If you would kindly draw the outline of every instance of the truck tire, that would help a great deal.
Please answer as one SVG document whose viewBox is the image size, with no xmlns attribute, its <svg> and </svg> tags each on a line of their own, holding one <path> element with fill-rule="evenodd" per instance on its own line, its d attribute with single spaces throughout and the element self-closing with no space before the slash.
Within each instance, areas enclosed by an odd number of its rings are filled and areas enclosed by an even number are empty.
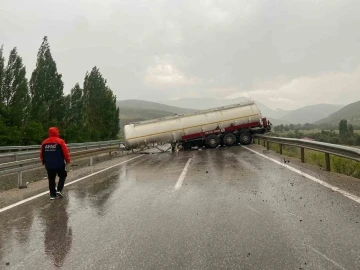
<svg viewBox="0 0 360 270">
<path fill-rule="evenodd" d="M 210 148 L 215 148 L 220 144 L 220 140 L 218 136 L 213 134 L 206 137 L 206 145 Z"/>
<path fill-rule="evenodd" d="M 228 133 L 224 135 L 223 140 L 224 145 L 229 146 L 233 146 L 236 142 L 236 136 L 232 133 Z"/>
<path fill-rule="evenodd" d="M 184 150 L 187 151 L 187 150 L 191 150 L 192 146 L 193 145 L 189 142 L 184 142 L 186 143 L 182 143 L 184 144 L 182 145 Z"/>
<path fill-rule="evenodd" d="M 249 145 L 251 143 L 252 139 L 252 137 L 250 133 L 248 132 L 245 132 L 241 133 L 239 137 L 241 145 Z"/>
</svg>

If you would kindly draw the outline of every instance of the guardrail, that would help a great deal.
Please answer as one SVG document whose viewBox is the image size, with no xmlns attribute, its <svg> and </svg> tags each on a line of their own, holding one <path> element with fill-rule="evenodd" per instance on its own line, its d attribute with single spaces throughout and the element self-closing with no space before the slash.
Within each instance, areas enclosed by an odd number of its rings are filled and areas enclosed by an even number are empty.
<svg viewBox="0 0 360 270">
<path fill-rule="evenodd" d="M 23 187 L 22 180 L 23 176 L 23 172 L 28 171 L 34 170 L 43 167 L 41 163 L 40 158 L 33 158 L 24 160 L 5 163 L 0 163 L 0 176 L 4 175 L 8 175 L 18 173 L 18 187 L 21 188 Z M 84 158 L 89 158 L 89 166 L 93 166 L 93 160 L 94 154 L 97 154 L 101 152 L 105 152 L 109 151 L 110 156 L 112 151 L 123 151 L 131 153 L 138 151 L 134 150 L 130 150 L 128 151 L 123 148 L 115 147 L 107 147 L 103 148 L 81 151 L 79 151 L 71 154 L 72 162 Z"/>
<path fill-rule="evenodd" d="M 258 139 L 258 145 L 262 140 L 264 148 L 266 146 L 267 150 L 271 149 L 270 148 L 270 143 L 275 143 L 279 145 L 279 151 L 282 155 L 283 145 L 299 147 L 301 149 L 300 154 L 300 159 L 303 164 L 305 161 L 305 149 L 321 152 L 325 154 L 325 169 L 330 172 L 331 168 L 330 159 L 330 154 L 333 155 L 353 160 L 360 162 L 360 149 L 339 145 L 308 140 L 300 139 L 285 138 L 281 137 L 275 137 L 263 135 L 255 135 L 253 140 Z"/>
<path fill-rule="evenodd" d="M 0 164 L 4 162 L 15 161 L 31 158 L 38 157 L 41 145 L 33 145 L 31 146 L 18 146 L 0 147 L 0 150 L 7 151 L 11 151 L 18 149 L 18 152 L 9 152 L 0 154 Z M 69 149 L 70 153 L 76 152 L 80 150 L 86 150 L 107 147 L 112 147 L 117 146 L 121 147 L 123 144 L 123 142 L 119 140 L 114 140 L 112 141 L 91 142 L 87 143 L 79 143 L 67 144 Z"/>
<path fill-rule="evenodd" d="M 79 147 L 81 147 L 92 146 L 101 144 L 104 145 L 111 145 L 122 144 L 123 142 L 119 140 L 111 140 L 109 141 L 87 142 L 83 143 L 71 143 L 66 145 L 70 148 Z M 0 147 L 0 152 L 4 152 L 21 151 L 37 150 L 40 149 L 41 145 L 30 145 L 28 146 L 4 146 Z"/>
</svg>

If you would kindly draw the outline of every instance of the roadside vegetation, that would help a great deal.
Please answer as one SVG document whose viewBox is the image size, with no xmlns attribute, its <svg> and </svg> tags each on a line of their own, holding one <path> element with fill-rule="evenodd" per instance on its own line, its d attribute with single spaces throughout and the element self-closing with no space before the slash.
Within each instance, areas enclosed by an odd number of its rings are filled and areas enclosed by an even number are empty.
<svg viewBox="0 0 360 270">
<path fill-rule="evenodd" d="M 319 126 L 310 124 L 300 125 L 281 125 L 273 127 L 273 132 L 269 133 L 268 136 L 284 137 L 301 139 L 305 138 L 328 143 L 344 145 L 351 146 L 360 146 L 360 129 L 348 124 L 346 120 L 341 120 L 338 125 L 338 129 L 331 129 L 327 130 L 323 129 L 319 129 Z"/>
<path fill-rule="evenodd" d="M 338 144 L 355 147 L 360 147 L 360 130 L 356 130 L 350 125 L 348 125 L 346 120 L 341 120 L 339 123 L 339 130 L 324 130 L 318 129 L 314 126 L 307 125 L 306 127 L 297 125 L 298 126 L 292 125 L 293 130 L 290 129 L 290 126 L 278 126 L 274 128 L 274 132 L 268 134 L 269 136 L 286 137 L 290 138 L 307 139 L 323 142 Z M 331 171 L 334 172 L 339 173 L 358 178 L 360 179 L 360 162 L 354 161 L 348 159 L 330 155 Z M 305 162 L 311 164 L 316 165 L 325 169 L 325 157 L 324 153 L 311 150 L 305 149 Z M 283 146 L 283 155 L 300 159 L 300 148 L 291 146 Z M 278 153 L 280 152 L 279 145 L 270 142 L 270 149 Z"/>
<path fill-rule="evenodd" d="M 331 172 L 334 172 L 343 174 L 354 177 L 360 179 L 360 162 L 355 161 L 348 159 L 330 155 Z M 305 149 L 305 163 L 310 163 L 308 164 L 316 165 L 322 168 L 325 168 L 325 157 L 324 153 L 319 152 L 311 150 Z M 283 146 L 282 153 L 283 151 L 283 155 L 300 159 L 300 148 L 291 146 Z M 278 144 L 270 143 L 270 149 L 277 153 L 281 152 Z"/>
<path fill-rule="evenodd" d="M 62 80 L 62 74 L 57 71 L 57 66 L 51 54 L 47 37 L 44 37 L 37 54 L 36 68 L 31 73 L 30 81 L 26 76 L 26 69 L 16 47 L 12 49 L 6 64 L 2 45 L 0 49 L 0 146 L 24 145 L 39 144 L 47 135 L 47 131 L 50 126 L 57 126 L 60 130 L 60 135 L 68 143 L 105 140 L 116 139 L 119 133 L 119 110 L 116 105 L 116 98 L 99 70 L 96 66 L 85 74 L 82 86 L 78 83 L 71 89 L 69 94 L 64 95 L 64 84 Z"/>
</svg>

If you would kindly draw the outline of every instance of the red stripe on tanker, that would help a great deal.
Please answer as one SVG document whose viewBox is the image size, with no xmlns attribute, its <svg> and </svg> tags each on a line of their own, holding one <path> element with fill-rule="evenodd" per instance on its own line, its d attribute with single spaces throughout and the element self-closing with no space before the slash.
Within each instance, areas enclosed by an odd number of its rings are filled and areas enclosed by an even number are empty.
<svg viewBox="0 0 360 270">
<path fill-rule="evenodd" d="M 184 135 L 182 138 L 184 141 L 193 139 L 199 137 L 206 137 L 207 135 L 214 134 L 218 134 L 224 132 L 233 132 L 239 129 L 248 128 L 254 127 L 259 125 L 259 122 L 254 122 L 250 123 L 241 125 L 233 126 L 223 129 L 219 129 L 211 131 L 198 133 L 188 135 Z"/>
</svg>

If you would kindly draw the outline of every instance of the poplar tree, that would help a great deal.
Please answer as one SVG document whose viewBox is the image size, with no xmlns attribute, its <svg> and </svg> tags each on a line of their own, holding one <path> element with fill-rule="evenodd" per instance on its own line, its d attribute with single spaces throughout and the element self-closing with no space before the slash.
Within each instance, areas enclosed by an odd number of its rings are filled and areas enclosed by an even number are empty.
<svg viewBox="0 0 360 270">
<path fill-rule="evenodd" d="M 94 67 L 91 72 L 86 74 L 84 82 L 84 101 L 85 109 L 84 107 L 85 119 L 85 124 L 88 131 L 90 135 L 91 140 L 100 140 L 102 136 L 101 135 L 103 128 L 101 113 L 102 109 L 102 100 L 105 93 L 106 86 L 106 82 L 99 71 L 98 67 Z"/>
<path fill-rule="evenodd" d="M 339 126 L 339 134 L 342 136 L 346 136 L 348 132 L 348 129 L 347 120 L 344 119 L 340 121 Z"/>
<path fill-rule="evenodd" d="M 101 107 L 102 113 L 103 121 L 102 139 L 108 139 L 115 138 L 119 131 L 119 110 L 116 105 L 116 98 L 113 94 L 110 88 L 107 88 L 104 95 L 102 102 L 102 109 Z"/>
<path fill-rule="evenodd" d="M 56 63 L 53 58 L 50 51 L 50 47 L 46 35 L 38 51 L 36 67 L 32 74 L 30 81 L 31 105 L 31 113 L 32 119 L 42 124 L 45 129 L 52 125 L 56 125 L 61 128 L 64 124 L 65 112 L 65 103 L 63 89 L 62 75 L 58 73 Z"/>
<path fill-rule="evenodd" d="M 5 73 L 5 60 L 3 54 L 3 44 L 0 48 L 0 122 L 3 121 L 3 109 L 4 105 L 3 96 L 3 80 Z"/>
<path fill-rule="evenodd" d="M 94 67 L 91 71 L 87 73 L 84 80 L 83 94 L 84 118 L 85 126 L 90 135 L 91 140 L 105 140 L 115 138 L 119 130 L 119 111 L 116 107 L 116 99 L 111 90 L 106 84 L 107 83 L 97 67 Z"/>
<path fill-rule="evenodd" d="M 6 121 L 8 125 L 13 127 L 22 128 L 27 118 L 27 116 L 30 100 L 28 85 L 28 82 L 26 78 L 26 69 L 23 63 L 22 58 L 18 55 L 16 46 L 10 53 L 7 66 L 5 70 L 5 75 L 3 80 L 2 89 L 2 94 L 4 102 L 4 109 L 6 113 L 7 119 Z"/>
<path fill-rule="evenodd" d="M 354 129 L 353 125 L 349 124 L 348 127 L 348 132 L 349 136 L 353 136 L 354 134 Z"/>
<path fill-rule="evenodd" d="M 86 141 L 89 137 L 84 129 L 85 125 L 84 120 L 84 112 L 83 95 L 83 91 L 78 83 L 71 89 L 71 93 L 67 96 L 66 107 L 66 135 L 65 137 L 67 141 L 72 142 L 81 142 Z"/>
<path fill-rule="evenodd" d="M 73 89 L 71 89 L 70 100 L 70 109 L 69 107 L 70 119 L 71 123 L 76 125 L 80 127 L 84 127 L 84 113 L 83 94 L 83 90 L 81 89 L 79 84 L 77 83 Z"/>
</svg>

